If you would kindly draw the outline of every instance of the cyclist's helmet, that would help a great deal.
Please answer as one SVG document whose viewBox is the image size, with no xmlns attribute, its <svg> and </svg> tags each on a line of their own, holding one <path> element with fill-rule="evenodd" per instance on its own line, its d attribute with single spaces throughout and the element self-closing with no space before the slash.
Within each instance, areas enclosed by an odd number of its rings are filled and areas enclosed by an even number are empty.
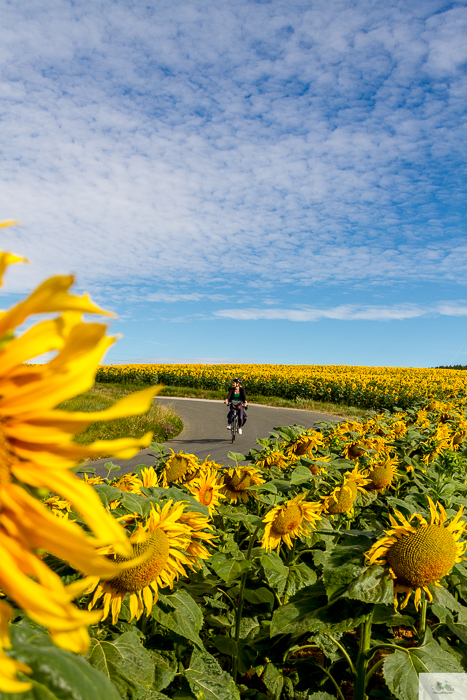
<svg viewBox="0 0 467 700">
<path fill-rule="evenodd" d="M 235 382 L 241 383 L 241 380 L 238 378 L 234 378 L 232 381 L 232 383 L 237 383 Z"/>
</svg>

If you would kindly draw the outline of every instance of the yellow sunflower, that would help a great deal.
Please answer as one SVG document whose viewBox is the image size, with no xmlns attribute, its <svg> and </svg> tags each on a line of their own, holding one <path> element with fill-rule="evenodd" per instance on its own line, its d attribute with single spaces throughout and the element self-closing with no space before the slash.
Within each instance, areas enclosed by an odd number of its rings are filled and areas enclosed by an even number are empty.
<svg viewBox="0 0 467 700">
<path fill-rule="evenodd" d="M 347 472 L 343 475 L 346 477 L 342 486 L 335 488 L 331 494 L 325 498 L 322 507 L 322 511 L 332 516 L 348 512 L 351 516 L 353 513 L 353 505 L 356 499 L 358 492 L 366 493 L 364 486 L 369 483 L 369 479 L 359 472 L 356 466 L 352 472 Z"/>
<path fill-rule="evenodd" d="M 343 452 L 343 456 L 347 459 L 352 460 L 356 460 L 365 455 L 365 446 L 363 441 L 355 442 L 356 441 L 351 441 L 344 445 Z"/>
<path fill-rule="evenodd" d="M 259 469 L 263 469 L 268 468 L 272 466 L 276 466 L 281 470 L 285 468 L 291 461 L 291 456 L 286 456 L 284 452 L 277 448 L 271 450 L 265 451 L 261 454 L 260 458 L 256 461 L 256 465 Z M 293 455 L 292 458 L 293 461 Z"/>
<path fill-rule="evenodd" d="M 376 490 L 384 493 L 385 488 L 391 486 L 393 479 L 397 479 L 398 475 L 397 471 L 398 461 L 396 456 L 391 458 L 389 455 L 385 455 L 382 459 L 371 465 L 371 467 L 363 472 L 362 473 L 365 477 L 369 479 L 369 483 L 365 486 L 369 490 Z"/>
<path fill-rule="evenodd" d="M 392 424 L 391 428 L 396 438 L 400 438 L 407 433 L 407 428 L 405 422 L 402 420 L 397 420 Z"/>
<path fill-rule="evenodd" d="M 130 594 L 129 600 L 131 619 L 141 617 L 145 606 L 148 616 L 158 598 L 158 589 L 168 587 L 172 588 L 174 580 L 187 575 L 185 567 L 193 569 L 198 556 L 207 557 L 210 553 L 195 554 L 187 551 L 192 542 L 194 534 L 190 525 L 190 517 L 186 522 L 181 520 L 187 504 L 182 502 L 174 503 L 170 500 L 161 510 L 160 505 L 153 506 L 145 524 L 140 524 L 136 532 L 129 538 L 134 552 L 129 558 L 112 552 L 111 548 L 106 548 L 106 554 L 118 562 L 128 562 L 149 552 L 149 557 L 143 563 L 128 569 L 109 580 L 103 582 L 95 578 L 87 592 L 96 590 L 88 608 L 91 609 L 103 595 L 104 611 L 98 614 L 105 620 L 111 610 L 113 624 L 116 624 L 123 600 L 126 594 Z M 134 513 L 134 519 L 138 519 L 138 515 Z M 206 518 L 202 525 L 206 528 Z"/>
<path fill-rule="evenodd" d="M 272 509 L 263 520 L 266 525 L 261 545 L 267 551 L 278 548 L 283 540 L 290 549 L 292 546 L 292 539 L 308 535 L 310 529 L 315 528 L 315 523 L 321 519 L 319 512 L 321 505 L 317 502 L 312 503 L 304 501 L 306 494 L 301 494 L 293 499 Z"/>
<path fill-rule="evenodd" d="M 163 488 L 168 488 L 171 483 L 185 483 L 195 477 L 200 468 L 199 462 L 196 456 L 192 454 L 186 454 L 182 452 L 176 453 L 172 450 L 172 455 L 167 461 L 161 473 L 161 484 Z"/>
<path fill-rule="evenodd" d="M 158 487 L 158 478 L 154 467 L 151 466 L 142 470 L 140 476 L 142 483 L 144 487 Z"/>
<path fill-rule="evenodd" d="M 223 482 L 218 483 L 217 479 L 218 475 L 217 470 L 209 469 L 191 481 L 186 485 L 188 489 L 197 501 L 208 508 L 210 516 L 214 513 L 215 509 L 221 499 L 226 497 L 219 492 L 223 485 Z"/>
<path fill-rule="evenodd" d="M 128 473 L 115 480 L 112 484 L 115 487 L 124 492 L 131 493 L 140 493 L 140 489 L 143 484 L 142 480 L 134 473 Z"/>
<path fill-rule="evenodd" d="M 298 457 L 308 454 L 315 449 L 324 445 L 323 437 L 320 432 L 310 429 L 300 435 L 294 443 L 289 448 L 289 453 Z"/>
<path fill-rule="evenodd" d="M 93 477 L 88 477 L 88 473 L 84 473 L 83 476 L 84 481 L 89 484 L 92 485 L 105 483 L 104 479 L 100 477 L 95 476 Z"/>
<path fill-rule="evenodd" d="M 438 503 L 439 513 L 432 500 L 428 497 L 431 517 L 429 524 L 424 517 L 416 513 L 407 520 L 398 510 L 394 511 L 396 517 L 390 516 L 392 529 L 385 531 L 385 536 L 376 542 L 365 555 L 369 565 L 375 564 L 388 565 L 390 573 L 394 581 L 394 606 L 397 611 L 398 604 L 397 595 L 402 592 L 406 594 L 400 609 L 405 608 L 414 589 L 415 591 L 415 606 L 417 610 L 421 600 L 421 591 L 424 590 L 431 603 L 432 596 L 428 586 L 434 584 L 440 586 L 439 581 L 450 572 L 455 563 L 462 561 L 467 543 L 458 541 L 466 530 L 466 522 L 459 522 L 463 512 L 462 506 L 452 521 L 446 526 L 447 514 L 442 505 Z M 416 518 L 419 522 L 415 528 L 410 522 Z"/>
<path fill-rule="evenodd" d="M 46 506 L 52 511 L 52 513 L 58 517 L 68 517 L 68 515 L 71 511 L 71 507 L 69 502 L 63 499 L 58 496 L 53 496 L 48 498 L 43 501 Z"/>
<path fill-rule="evenodd" d="M 312 462 L 306 465 L 310 471 L 314 476 L 321 474 L 326 473 L 326 465 L 331 461 L 331 457 L 321 456 L 317 458 Z"/>
<path fill-rule="evenodd" d="M 265 483 L 265 481 L 261 476 L 261 472 L 253 467 L 241 467 L 228 470 L 224 473 L 223 478 L 224 483 L 220 491 L 230 502 L 247 502 L 250 497 L 256 498 L 254 491 L 249 491 L 249 487 Z"/>
<path fill-rule="evenodd" d="M 200 560 L 209 558 L 210 554 L 204 543 L 212 544 L 212 540 L 216 538 L 209 523 L 209 517 L 197 512 L 191 511 L 185 511 L 180 516 L 179 520 L 189 528 L 190 538 L 186 548 L 186 553 L 189 560 L 188 567 L 194 571 L 201 566 Z"/>
<path fill-rule="evenodd" d="M 142 413 L 148 409 L 157 388 L 127 397 L 105 411 L 97 413 L 73 413 L 53 409 L 57 404 L 89 389 L 93 384 L 95 372 L 103 353 L 114 340 L 105 336 L 106 327 L 101 324 L 81 322 L 81 313 L 104 313 L 87 298 L 68 293 L 74 277 L 53 277 L 42 284 L 26 299 L 0 314 L 0 518 L 0 588 L 34 620 L 48 628 L 55 643 L 72 651 L 86 651 L 88 638 L 85 626 L 96 621 L 96 613 L 86 613 L 74 607 L 72 601 L 82 589 L 82 583 L 65 587 L 35 553 L 45 550 L 65 560 L 82 573 L 104 577 L 114 575 L 119 568 L 98 554 L 96 547 L 112 543 L 123 554 L 128 553 L 129 545 L 124 531 L 104 509 L 96 492 L 84 481 L 77 478 L 69 469 L 81 459 L 105 451 L 116 456 L 128 458 L 150 442 L 150 434 L 139 440 L 104 441 L 83 447 L 73 442 L 74 434 L 81 431 L 91 422 Z M 35 489 L 44 489 L 67 501 L 80 513 L 96 537 L 89 537 L 76 523 L 55 516 L 45 505 L 30 493 Z M 33 314 L 57 313 L 62 315 L 38 323 L 15 338 L 15 330 Z M 43 364 L 24 364 L 49 351 L 58 352 L 52 360 Z M 20 260 L 15 256 L 0 253 L 0 278 L 7 265 Z"/>
</svg>

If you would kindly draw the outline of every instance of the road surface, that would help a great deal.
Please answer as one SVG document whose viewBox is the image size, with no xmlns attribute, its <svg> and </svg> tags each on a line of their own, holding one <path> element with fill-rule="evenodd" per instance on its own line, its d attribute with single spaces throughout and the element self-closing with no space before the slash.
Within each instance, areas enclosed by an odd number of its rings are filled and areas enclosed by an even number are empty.
<svg viewBox="0 0 467 700">
<path fill-rule="evenodd" d="M 177 437 L 166 442 L 165 445 L 177 452 L 193 453 L 202 460 L 208 455 L 219 464 L 233 466 L 233 462 L 227 458 L 229 450 L 247 454 L 251 448 L 257 446 L 256 438 L 266 438 L 275 427 L 297 424 L 311 429 L 318 421 L 336 422 L 343 419 L 331 415 L 303 410 L 271 407 L 250 403 L 247 412 L 247 422 L 243 429 L 243 435 L 238 435 L 232 446 L 231 435 L 226 429 L 228 409 L 222 401 L 165 397 L 159 397 L 154 400 L 164 405 L 172 405 L 184 424 L 184 429 Z M 129 460 L 113 459 L 102 459 L 85 465 L 95 467 L 97 475 L 104 476 L 108 473 L 104 466 L 105 462 L 111 461 L 121 466 L 121 471 L 115 474 L 119 476 L 133 471 L 135 466 L 141 464 L 154 465 L 154 458 L 151 451 L 148 447 Z"/>
</svg>

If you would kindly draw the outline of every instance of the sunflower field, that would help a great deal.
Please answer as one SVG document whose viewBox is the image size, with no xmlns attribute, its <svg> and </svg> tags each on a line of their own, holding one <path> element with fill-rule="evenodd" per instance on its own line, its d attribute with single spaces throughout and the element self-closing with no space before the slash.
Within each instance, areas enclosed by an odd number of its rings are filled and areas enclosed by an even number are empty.
<svg viewBox="0 0 467 700">
<path fill-rule="evenodd" d="M 467 501 L 467 429 L 465 401 L 432 401 L 417 410 L 375 413 L 369 420 L 320 425 L 313 431 L 296 425 L 277 428 L 248 454 L 230 453 L 231 467 L 181 452 L 176 454 L 153 442 L 154 466 L 141 466 L 133 473 L 114 477 L 117 467 L 108 462 L 108 479 L 83 474 L 83 483 L 97 494 L 107 514 L 122 526 L 132 547 L 131 555 L 119 553 L 115 545 L 102 546 L 99 551 L 114 567 L 127 566 L 118 573 L 83 577 L 79 565 L 49 552 L 40 560 L 67 586 L 76 587 L 77 609 L 100 618 L 89 625 L 90 643 L 81 657 L 54 646 L 43 625 L 16 609 L 10 627 L 11 645 L 8 658 L 18 664 L 18 677 L 33 685 L 15 698 L 92 698 L 90 687 L 97 687 L 104 698 L 140 700 L 240 700 L 342 700 L 391 697 L 408 700 L 418 697 L 418 672 L 467 672 L 467 568 L 463 563 L 467 537 L 463 508 Z M 58 523 L 73 523 L 89 529 L 76 507 L 60 495 L 48 494 L 43 503 Z"/>
<path fill-rule="evenodd" d="M 443 399 L 467 396 L 467 374 L 460 370 L 434 368 L 408 368 L 308 365 L 269 365 L 265 364 L 241 365 L 185 365 L 181 364 L 151 365 L 99 365 L 96 377 L 97 382 L 120 382 L 137 381 L 152 384 L 162 383 L 167 385 L 228 391 L 234 376 L 240 377 L 248 394 L 282 397 L 286 399 L 326 401 L 377 410 L 385 409 L 392 410 L 398 407 L 408 409 L 428 398 Z"/>
</svg>

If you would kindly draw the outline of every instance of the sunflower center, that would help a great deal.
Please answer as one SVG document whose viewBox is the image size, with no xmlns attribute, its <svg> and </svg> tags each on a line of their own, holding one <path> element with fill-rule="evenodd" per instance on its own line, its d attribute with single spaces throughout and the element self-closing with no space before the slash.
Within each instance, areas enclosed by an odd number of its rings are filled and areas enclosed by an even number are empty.
<svg viewBox="0 0 467 700">
<path fill-rule="evenodd" d="M 144 563 L 121 572 L 118 576 L 108 581 L 108 583 L 119 592 L 134 592 L 142 589 L 156 579 L 163 569 L 169 558 L 169 539 L 165 533 L 160 529 L 156 529 L 145 542 L 137 543 L 133 544 L 133 557 L 127 557 L 118 555 L 114 558 L 118 562 L 126 562 L 138 557 L 149 550 L 150 554 L 148 559 Z"/>
<path fill-rule="evenodd" d="M 303 518 L 301 507 L 297 505 L 292 505 L 274 519 L 271 529 L 275 533 L 279 535 L 285 535 L 299 527 Z"/>
<path fill-rule="evenodd" d="M 386 555 L 387 561 L 397 578 L 398 582 L 404 585 L 414 587 L 421 587 L 431 584 L 447 575 L 452 568 L 457 557 L 457 544 L 452 534 L 442 526 L 438 525 L 419 526 L 417 531 L 402 537 L 389 549 Z"/>
<path fill-rule="evenodd" d="M 390 484 L 392 480 L 393 474 L 392 468 L 390 464 L 381 464 L 383 465 L 378 465 L 371 469 L 368 474 L 368 478 L 371 479 L 371 483 L 367 485 L 367 488 L 374 490 L 378 490 L 384 488 Z"/>
<path fill-rule="evenodd" d="M 206 486 L 201 488 L 199 493 L 200 501 L 203 505 L 208 506 L 210 505 L 213 499 L 213 491 L 212 487 Z"/>
<path fill-rule="evenodd" d="M 230 489 L 237 491 L 244 491 L 252 484 L 252 480 L 250 476 L 247 472 L 238 474 L 239 473 L 235 472 L 232 477 L 225 477 L 225 485 Z"/>
<path fill-rule="evenodd" d="M 0 487 L 12 481 L 10 475 L 11 473 L 12 455 L 8 439 L 3 430 L 1 423 L 0 424 Z"/>
<path fill-rule="evenodd" d="M 175 455 L 168 461 L 167 465 L 166 478 L 168 483 L 175 481 L 184 477 L 189 467 L 189 462 L 187 458 L 179 455 Z"/>
</svg>

